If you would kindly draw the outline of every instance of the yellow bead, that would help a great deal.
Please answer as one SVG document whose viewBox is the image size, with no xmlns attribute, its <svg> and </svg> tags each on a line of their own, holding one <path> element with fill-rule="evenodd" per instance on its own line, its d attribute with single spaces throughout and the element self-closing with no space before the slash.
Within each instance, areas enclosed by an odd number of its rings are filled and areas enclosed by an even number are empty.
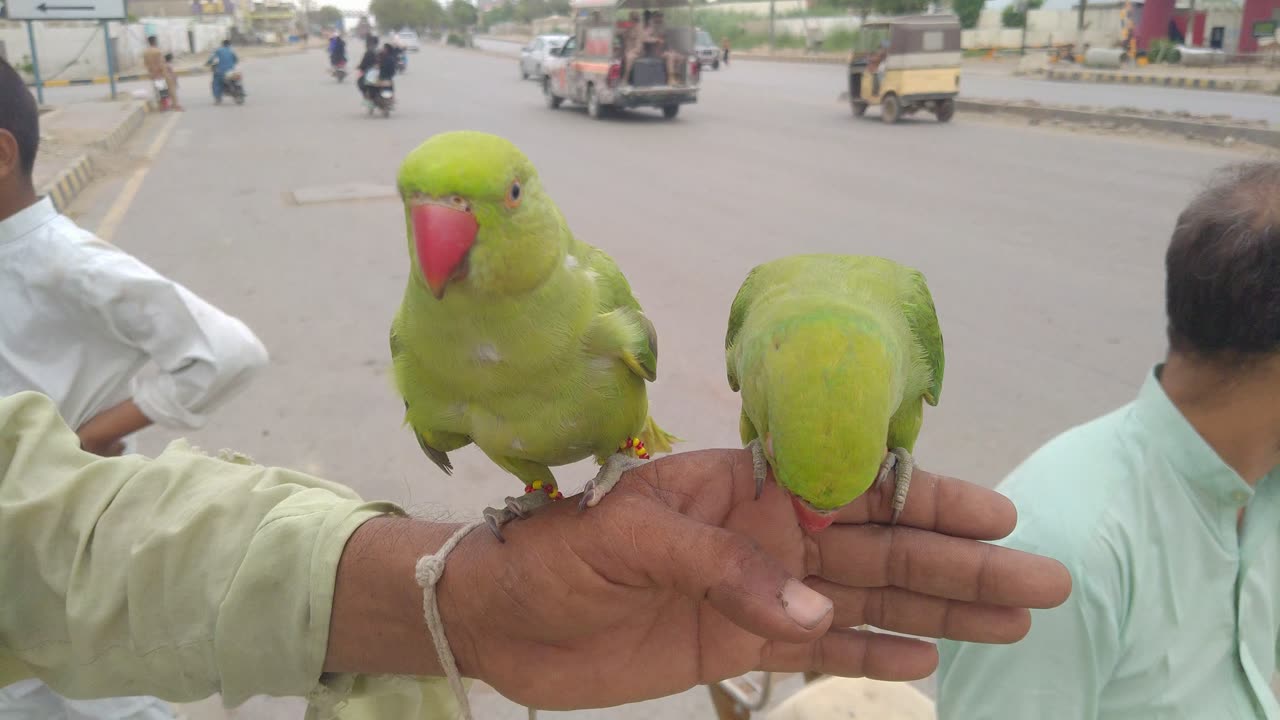
<svg viewBox="0 0 1280 720">
<path fill-rule="evenodd" d="M 543 488 L 543 481 L 539 480 L 535 480 L 532 484 L 532 486 L 535 490 L 539 490 Z"/>
</svg>

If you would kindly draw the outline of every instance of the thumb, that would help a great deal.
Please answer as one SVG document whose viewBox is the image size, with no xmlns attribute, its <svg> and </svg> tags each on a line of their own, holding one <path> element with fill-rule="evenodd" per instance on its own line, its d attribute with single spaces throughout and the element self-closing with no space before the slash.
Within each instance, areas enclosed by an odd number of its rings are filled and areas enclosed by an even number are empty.
<svg viewBox="0 0 1280 720">
<path fill-rule="evenodd" d="M 648 569 L 653 577 L 664 579 L 690 598 L 707 600 L 721 614 L 748 632 L 767 639 L 793 643 L 812 641 L 826 632 L 833 618 L 833 604 L 831 600 L 802 583 L 754 541 L 744 535 L 700 522 L 672 512 L 666 527 L 651 536 L 659 539 L 665 551 L 647 556 L 661 559 L 661 567 Z"/>
</svg>

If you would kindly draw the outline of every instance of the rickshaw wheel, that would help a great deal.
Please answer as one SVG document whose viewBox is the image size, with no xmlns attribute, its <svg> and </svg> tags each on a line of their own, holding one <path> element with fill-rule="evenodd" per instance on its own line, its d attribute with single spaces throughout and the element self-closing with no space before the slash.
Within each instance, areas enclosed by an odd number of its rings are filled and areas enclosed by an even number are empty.
<svg viewBox="0 0 1280 720">
<path fill-rule="evenodd" d="M 935 116 L 940 123 L 945 123 L 951 120 L 954 115 L 955 107 L 955 103 L 954 99 L 946 99 L 938 103 L 935 110 Z"/>
<path fill-rule="evenodd" d="M 662 113 L 664 118 L 669 119 L 674 119 L 678 115 L 680 107 L 679 105 L 668 105 L 662 107 Z"/>
<path fill-rule="evenodd" d="M 593 86 L 588 84 L 587 93 L 587 109 L 590 117 L 598 120 L 602 118 L 604 110 L 599 101 Z"/>
<path fill-rule="evenodd" d="M 864 101 L 856 100 L 851 101 L 852 112 L 855 117 L 860 117 L 864 116 L 868 108 L 868 104 Z"/>
<path fill-rule="evenodd" d="M 901 106 L 898 97 L 894 94 L 890 93 L 885 95 L 882 100 L 881 118 L 884 123 L 889 124 L 896 123 L 899 118 L 901 110 Z"/>
</svg>

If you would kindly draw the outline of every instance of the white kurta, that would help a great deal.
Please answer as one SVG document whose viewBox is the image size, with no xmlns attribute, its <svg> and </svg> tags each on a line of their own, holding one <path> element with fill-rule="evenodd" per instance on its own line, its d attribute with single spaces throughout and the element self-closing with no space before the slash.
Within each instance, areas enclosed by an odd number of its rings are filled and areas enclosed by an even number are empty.
<svg viewBox="0 0 1280 720">
<path fill-rule="evenodd" d="M 194 430 L 205 424 L 207 414 L 245 385 L 251 374 L 266 364 L 269 356 L 259 339 L 243 324 L 121 250 L 102 241 L 57 212 L 48 198 L 0 222 L 0 397 L 32 389 L 53 399 L 67 424 L 76 429 L 101 412 L 131 397 L 147 417 L 159 425 Z M 35 679 L 0 688 L 0 720 L 63 718 L 70 720 L 155 720 L 174 717 L 168 705 L 151 697 L 126 697 L 84 701 L 66 701 Z M 132 450 L 132 440 L 126 440 L 126 451 Z"/>
</svg>

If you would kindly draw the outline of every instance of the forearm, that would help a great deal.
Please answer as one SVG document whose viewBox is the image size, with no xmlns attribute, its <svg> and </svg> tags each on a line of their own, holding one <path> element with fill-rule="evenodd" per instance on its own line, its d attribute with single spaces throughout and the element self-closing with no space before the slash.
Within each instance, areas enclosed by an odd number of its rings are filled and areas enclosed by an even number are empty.
<svg viewBox="0 0 1280 720">
<path fill-rule="evenodd" d="M 421 557 L 435 553 L 462 525 L 419 521 L 401 517 L 378 517 L 365 522 L 349 539 L 338 563 L 324 672 L 347 673 L 351 672 L 433 676 L 443 676 L 424 618 L 423 590 L 415 580 L 415 566 Z M 466 624 L 468 620 L 460 604 L 453 601 L 459 587 L 467 587 L 461 594 L 470 595 L 475 588 L 469 587 L 465 568 L 473 551 L 465 541 L 449 555 L 446 572 L 436 587 L 444 626 L 462 674 L 474 677 L 475 666 L 467 659 Z"/>
<path fill-rule="evenodd" d="M 133 400 L 128 399 L 94 416 L 77 431 L 84 449 L 94 452 L 145 428 L 152 424 L 151 418 L 147 417 Z"/>
</svg>

